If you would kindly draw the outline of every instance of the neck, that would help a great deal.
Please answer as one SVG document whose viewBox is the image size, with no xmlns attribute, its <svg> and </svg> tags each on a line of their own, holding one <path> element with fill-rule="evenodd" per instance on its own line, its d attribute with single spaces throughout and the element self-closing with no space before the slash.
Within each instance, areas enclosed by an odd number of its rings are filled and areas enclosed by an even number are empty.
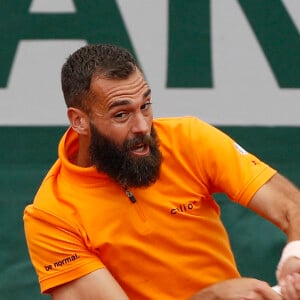
<svg viewBox="0 0 300 300">
<path fill-rule="evenodd" d="M 90 160 L 89 149 L 89 141 L 87 137 L 79 135 L 79 149 L 77 155 L 77 156 L 74 161 L 76 165 L 80 166 L 81 167 L 89 167 L 92 165 Z"/>
</svg>

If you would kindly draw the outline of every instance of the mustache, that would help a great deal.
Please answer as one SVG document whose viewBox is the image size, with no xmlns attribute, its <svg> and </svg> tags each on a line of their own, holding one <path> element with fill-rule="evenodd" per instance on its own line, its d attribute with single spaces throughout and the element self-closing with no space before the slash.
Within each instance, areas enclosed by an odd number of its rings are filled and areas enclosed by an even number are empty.
<svg viewBox="0 0 300 300">
<path fill-rule="evenodd" d="M 126 141 L 124 144 L 124 149 L 125 151 L 129 151 L 133 149 L 139 145 L 143 144 L 149 146 L 155 145 L 156 143 L 155 139 L 150 135 L 139 135 L 131 139 Z"/>
</svg>

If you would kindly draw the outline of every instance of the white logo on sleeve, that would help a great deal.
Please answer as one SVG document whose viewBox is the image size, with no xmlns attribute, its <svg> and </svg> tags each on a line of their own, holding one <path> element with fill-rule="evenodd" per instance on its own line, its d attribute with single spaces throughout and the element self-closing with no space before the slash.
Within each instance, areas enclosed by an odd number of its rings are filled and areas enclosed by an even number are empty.
<svg viewBox="0 0 300 300">
<path fill-rule="evenodd" d="M 246 154 L 248 154 L 248 152 L 238 144 L 236 143 L 234 143 L 234 145 L 238 152 L 245 155 Z"/>
</svg>

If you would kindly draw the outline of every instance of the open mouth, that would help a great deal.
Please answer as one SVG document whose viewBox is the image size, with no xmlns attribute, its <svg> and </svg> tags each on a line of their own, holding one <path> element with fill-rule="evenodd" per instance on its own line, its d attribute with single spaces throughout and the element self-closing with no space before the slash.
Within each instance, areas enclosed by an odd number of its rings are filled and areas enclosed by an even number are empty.
<svg viewBox="0 0 300 300">
<path fill-rule="evenodd" d="M 149 145 L 142 143 L 140 144 L 138 144 L 131 148 L 130 153 L 132 153 L 134 155 L 142 156 L 150 154 L 149 153 Z"/>
</svg>

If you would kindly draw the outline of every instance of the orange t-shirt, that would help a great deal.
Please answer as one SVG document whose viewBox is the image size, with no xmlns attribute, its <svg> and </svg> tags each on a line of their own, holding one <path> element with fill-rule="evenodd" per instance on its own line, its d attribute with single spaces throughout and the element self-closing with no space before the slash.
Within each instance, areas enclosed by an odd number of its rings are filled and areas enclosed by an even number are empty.
<svg viewBox="0 0 300 300">
<path fill-rule="evenodd" d="M 132 300 L 149 299 L 185 299 L 197 291 L 216 282 L 239 276 L 226 232 L 220 219 L 219 207 L 211 195 L 216 192 L 224 192 L 233 200 L 246 207 L 256 191 L 275 174 L 274 170 L 244 150 L 226 135 L 215 128 L 193 117 L 156 119 L 153 123 L 159 138 L 163 161 L 160 177 L 153 185 L 147 188 L 135 188 L 131 190 L 137 200 L 134 204 L 127 197 L 124 190 L 106 175 L 98 172 L 94 167 L 82 168 L 70 163 L 68 158 L 75 154 L 78 148 L 77 136 L 72 129 L 67 130 L 59 145 L 59 157 L 45 178 L 36 196 L 33 204 L 26 207 L 24 215 L 25 229 L 30 256 L 38 275 L 42 292 L 85 275 L 106 266 Z"/>
</svg>

